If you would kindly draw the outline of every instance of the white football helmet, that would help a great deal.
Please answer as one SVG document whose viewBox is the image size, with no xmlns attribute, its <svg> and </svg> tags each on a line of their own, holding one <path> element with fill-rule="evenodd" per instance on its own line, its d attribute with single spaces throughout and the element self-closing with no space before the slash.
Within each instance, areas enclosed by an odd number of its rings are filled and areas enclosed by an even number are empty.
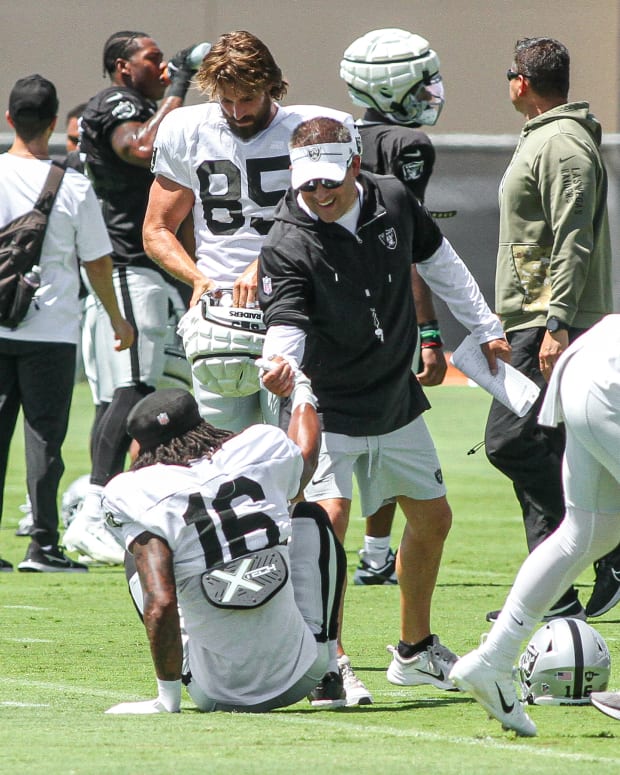
<svg viewBox="0 0 620 775">
<path fill-rule="evenodd" d="M 232 292 L 225 291 L 219 295 L 207 293 L 202 296 L 200 302 L 185 313 L 178 324 L 178 332 L 182 339 L 185 352 L 195 378 L 209 391 L 227 397 L 242 397 L 256 393 L 260 388 L 259 373 L 254 361 L 261 356 L 265 333 L 262 310 L 254 308 L 232 308 Z"/>
<path fill-rule="evenodd" d="M 71 482 L 67 489 L 63 492 L 61 500 L 61 512 L 63 524 L 65 529 L 70 525 L 81 507 L 90 484 L 90 475 L 86 474 Z"/>
<path fill-rule="evenodd" d="M 519 661 L 519 674 L 524 699 L 531 704 L 572 705 L 588 705 L 590 692 L 604 691 L 607 687 L 610 674 L 610 655 L 605 641 L 595 629 L 583 621 L 572 618 L 558 618 L 550 621 L 535 633 Z"/>
<path fill-rule="evenodd" d="M 390 28 L 371 31 L 353 42 L 345 51 L 340 66 L 340 75 L 347 84 L 352 101 L 356 104 L 376 109 L 393 123 L 404 125 L 435 125 L 444 104 L 444 91 L 439 69 L 440 63 L 436 52 L 430 49 L 428 41 L 418 35 L 396 28 Z"/>
</svg>

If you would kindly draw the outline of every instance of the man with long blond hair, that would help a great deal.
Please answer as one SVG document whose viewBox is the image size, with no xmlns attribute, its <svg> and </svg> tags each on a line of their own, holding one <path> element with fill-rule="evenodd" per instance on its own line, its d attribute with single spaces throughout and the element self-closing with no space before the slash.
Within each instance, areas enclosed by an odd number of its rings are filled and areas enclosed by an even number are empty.
<svg viewBox="0 0 620 775">
<path fill-rule="evenodd" d="M 290 163 L 287 144 L 294 128 L 306 118 L 326 114 L 354 124 L 350 115 L 318 106 L 283 107 L 277 102 L 285 96 L 288 85 L 267 46 L 249 31 L 236 31 L 223 34 L 213 45 L 196 75 L 197 84 L 211 102 L 172 111 L 161 124 L 156 138 L 152 169 L 155 174 L 144 226 L 144 241 L 147 254 L 168 272 L 192 287 L 192 308 L 207 293 L 211 304 L 252 310 L 256 308 L 257 257 L 272 222 L 275 207 L 288 187 Z M 275 422 L 275 407 L 258 385 L 257 370 L 251 366 L 255 381 L 248 389 L 231 390 L 219 379 L 224 371 L 229 385 L 231 372 L 246 369 L 248 361 L 234 356 L 239 349 L 233 340 L 229 353 L 200 353 L 199 368 L 194 364 L 194 389 L 202 416 L 220 427 L 238 431 L 261 419 Z M 193 211 L 196 261 L 186 252 L 176 235 L 181 222 Z M 197 309 L 185 324 L 189 331 L 188 338 L 205 323 Z"/>
</svg>

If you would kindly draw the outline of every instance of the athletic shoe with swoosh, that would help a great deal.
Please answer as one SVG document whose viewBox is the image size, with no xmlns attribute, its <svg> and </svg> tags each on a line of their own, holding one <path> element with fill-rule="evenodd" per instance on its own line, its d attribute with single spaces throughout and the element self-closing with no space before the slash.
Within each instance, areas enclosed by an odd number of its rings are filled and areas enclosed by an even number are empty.
<svg viewBox="0 0 620 775">
<path fill-rule="evenodd" d="M 377 565 L 372 562 L 367 561 L 368 554 L 363 550 L 359 550 L 360 562 L 354 573 L 353 580 L 354 585 L 368 586 L 371 585 L 398 585 L 398 580 L 396 574 L 395 564 L 396 560 L 396 554 L 390 547 L 385 558 L 385 562 L 381 565 Z"/>
<path fill-rule="evenodd" d="M 603 558 L 594 563 L 596 577 L 592 593 L 585 610 L 588 617 L 599 617 L 608 611 L 620 601 L 620 558 L 615 550 L 613 556 Z"/>
<path fill-rule="evenodd" d="M 394 684 L 405 686 L 429 684 L 441 689 L 454 690 L 455 686 L 448 676 L 452 667 L 458 658 L 454 653 L 441 644 L 437 635 L 432 635 L 433 642 L 426 650 L 419 652 L 408 658 L 402 657 L 395 646 L 388 645 L 387 649 L 392 655 L 392 660 L 387 671 L 387 680 Z"/>
<path fill-rule="evenodd" d="M 505 730 L 514 730 L 518 736 L 531 737 L 538 735 L 536 725 L 525 712 L 517 696 L 511 673 L 506 673 L 498 670 L 488 663 L 478 650 L 473 650 L 458 660 L 450 672 L 450 678 L 462 691 L 469 692 L 485 709 L 491 716 L 500 722 Z"/>
<path fill-rule="evenodd" d="M 46 548 L 41 547 L 36 542 L 31 541 L 24 560 L 17 565 L 20 572 L 58 572 L 85 573 L 89 569 L 84 565 L 74 561 L 62 553 L 58 546 L 53 546 Z"/>
</svg>

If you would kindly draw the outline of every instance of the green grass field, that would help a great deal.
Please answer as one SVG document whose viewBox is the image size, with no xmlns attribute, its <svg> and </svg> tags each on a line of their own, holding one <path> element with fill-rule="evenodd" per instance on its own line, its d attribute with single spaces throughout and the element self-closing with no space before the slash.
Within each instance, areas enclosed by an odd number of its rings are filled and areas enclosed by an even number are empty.
<svg viewBox="0 0 620 775">
<path fill-rule="evenodd" d="M 183 714 L 135 717 L 107 716 L 102 712 L 117 702 L 154 697 L 155 683 L 144 632 L 129 600 L 121 568 L 94 568 L 86 575 L 0 573 L 0 772 L 5 773 L 186 773 L 349 773 L 547 773 L 620 772 L 620 725 L 590 707 L 533 707 L 530 712 L 539 729 L 539 738 L 523 740 L 503 731 L 467 694 L 448 693 L 429 687 L 399 688 L 388 683 L 384 674 L 390 659 L 385 646 L 398 640 L 398 588 L 348 588 L 343 639 L 354 666 L 374 694 L 374 705 L 330 712 L 311 709 L 306 702 L 269 714 L 200 714 L 184 699 Z M 485 612 L 501 605 L 525 552 L 524 536 L 510 484 L 489 466 L 482 451 L 469 456 L 465 452 L 481 439 L 489 398 L 479 389 L 446 386 L 428 391 L 434 408 L 426 417 L 438 446 L 454 516 L 434 601 L 433 628 L 457 654 L 475 647 L 487 628 Z M 22 435 L 14 440 L 0 536 L 0 555 L 16 564 L 23 558 L 28 539 L 13 536 L 25 495 Z M 89 392 L 84 384 L 76 388 L 69 435 L 65 445 L 65 485 L 89 469 L 87 440 L 92 414 Z M 606 639 L 612 655 L 612 689 L 620 686 L 619 608 L 592 622 Z M 363 532 L 363 520 L 353 518 L 346 547 L 351 578 Z M 589 598 L 592 572 L 579 579 L 583 603 Z"/>
</svg>

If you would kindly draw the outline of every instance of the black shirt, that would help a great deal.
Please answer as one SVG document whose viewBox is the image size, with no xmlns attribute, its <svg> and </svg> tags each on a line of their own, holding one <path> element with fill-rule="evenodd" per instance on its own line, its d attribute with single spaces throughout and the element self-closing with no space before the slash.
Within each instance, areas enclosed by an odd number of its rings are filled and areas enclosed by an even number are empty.
<svg viewBox="0 0 620 775">
<path fill-rule="evenodd" d="M 145 266 L 152 269 L 158 269 L 157 265 L 145 255 L 142 240 L 142 228 L 153 176 L 149 169 L 127 163 L 116 154 L 111 144 L 111 135 L 116 127 L 127 121 L 143 123 L 151 118 L 157 110 L 156 103 L 145 98 L 136 91 L 126 87 L 112 86 L 95 95 L 88 103 L 82 115 L 80 149 L 86 156 L 87 172 L 92 181 L 96 193 L 102 204 L 102 210 L 113 247 L 112 257 L 115 265 Z"/>
<path fill-rule="evenodd" d="M 404 426 L 430 406 L 411 368 L 417 337 L 417 324 L 410 283 L 411 264 L 429 259 L 444 239 L 435 222 L 408 189 L 393 177 L 362 173 L 358 178 L 364 189 L 364 198 L 356 235 L 336 223 L 328 224 L 314 220 L 297 205 L 295 193 L 290 190 L 275 212 L 275 223 L 264 244 L 259 261 L 259 299 L 267 325 L 294 325 L 307 333 L 302 369 L 311 379 L 325 430 L 355 436 L 384 434 Z"/>
<path fill-rule="evenodd" d="M 435 160 L 435 151 L 429 137 L 419 129 L 386 122 L 379 113 L 368 109 L 363 120 L 356 123 L 362 140 L 362 169 L 379 174 L 392 174 L 404 183 L 420 201 L 424 201 L 426 188 L 432 173 Z"/>
</svg>

